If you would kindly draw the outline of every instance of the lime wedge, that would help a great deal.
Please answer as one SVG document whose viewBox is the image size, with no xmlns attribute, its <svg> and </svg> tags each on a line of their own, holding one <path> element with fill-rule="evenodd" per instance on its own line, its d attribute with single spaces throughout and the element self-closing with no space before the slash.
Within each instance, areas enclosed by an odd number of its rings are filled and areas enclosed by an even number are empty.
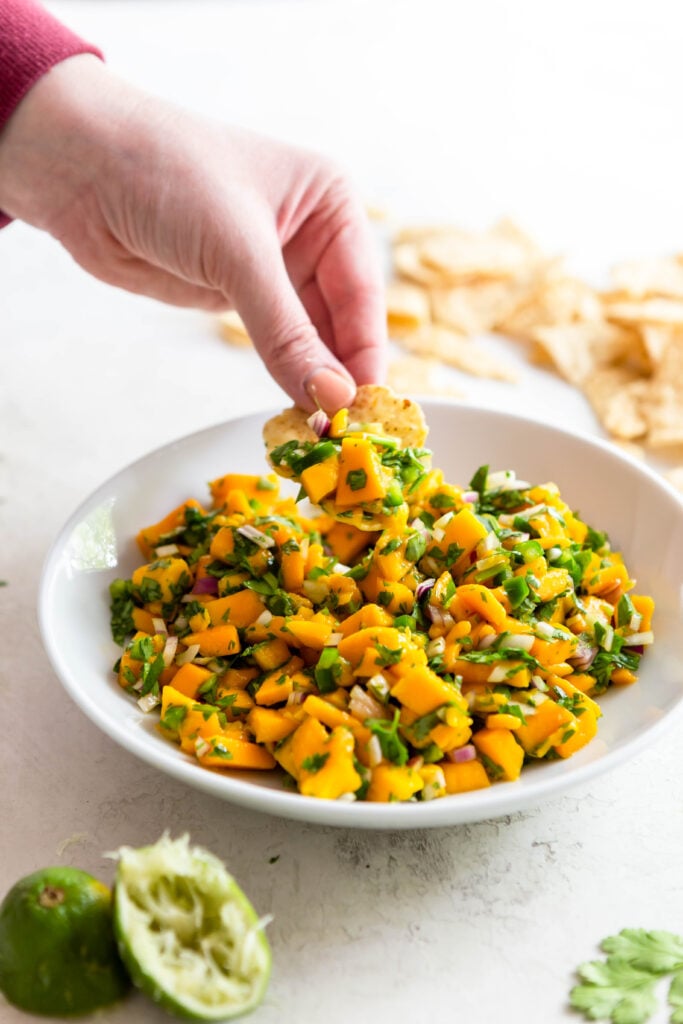
<svg viewBox="0 0 683 1024">
<path fill-rule="evenodd" d="M 181 1017 L 205 1021 L 222 1021 L 247 1013 L 260 1003 L 267 987 L 271 965 L 270 948 L 264 932 L 265 921 L 259 920 L 254 908 L 220 860 L 201 848 L 190 846 L 188 835 L 173 840 L 165 834 L 156 844 L 139 849 L 121 847 L 114 891 L 114 923 L 120 954 L 136 985 L 164 1008 Z"/>
</svg>

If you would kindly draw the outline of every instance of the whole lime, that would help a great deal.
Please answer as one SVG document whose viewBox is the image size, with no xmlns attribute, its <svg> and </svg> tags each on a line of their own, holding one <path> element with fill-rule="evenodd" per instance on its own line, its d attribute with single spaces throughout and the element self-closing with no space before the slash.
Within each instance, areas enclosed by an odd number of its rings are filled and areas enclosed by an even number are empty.
<svg viewBox="0 0 683 1024">
<path fill-rule="evenodd" d="M 112 899 L 110 890 L 89 874 L 71 867 L 52 867 L 34 873 L 18 881 L 8 893 L 0 906 L 0 989 L 11 1003 L 28 1012 L 55 1016 L 84 1014 L 122 998 L 129 986 L 129 981 L 117 953 L 112 924 Z"/>
</svg>

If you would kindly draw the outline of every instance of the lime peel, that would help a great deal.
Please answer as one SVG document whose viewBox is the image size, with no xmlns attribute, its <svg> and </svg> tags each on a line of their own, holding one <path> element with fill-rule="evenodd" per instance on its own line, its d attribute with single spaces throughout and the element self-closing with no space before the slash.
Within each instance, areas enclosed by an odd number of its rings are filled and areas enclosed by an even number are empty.
<svg viewBox="0 0 683 1024">
<path fill-rule="evenodd" d="M 156 844 L 139 849 L 123 847 L 117 852 L 118 864 L 114 897 L 114 925 L 121 956 L 135 983 L 159 1004 L 179 1016 L 204 1021 L 226 1020 L 252 1010 L 263 998 L 270 974 L 271 952 L 263 929 L 268 919 L 258 917 L 252 905 L 219 859 L 199 847 L 191 847 L 187 834 L 173 841 L 166 833 Z"/>
</svg>

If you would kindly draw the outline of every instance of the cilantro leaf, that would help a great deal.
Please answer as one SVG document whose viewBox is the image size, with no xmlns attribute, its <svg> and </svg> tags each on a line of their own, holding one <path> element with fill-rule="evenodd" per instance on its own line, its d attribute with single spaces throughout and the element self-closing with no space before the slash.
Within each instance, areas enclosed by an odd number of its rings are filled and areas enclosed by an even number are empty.
<svg viewBox="0 0 683 1024">
<path fill-rule="evenodd" d="M 623 929 L 618 935 L 607 937 L 600 946 L 608 955 L 606 960 L 591 961 L 580 965 L 577 972 L 582 982 L 570 991 L 570 1004 L 590 1020 L 607 1019 L 616 1024 L 645 1024 L 658 1007 L 654 988 L 661 976 L 674 972 L 669 991 L 669 1003 L 673 1009 L 671 1024 L 683 1024 L 683 938 L 667 931 L 648 931 L 644 929 Z"/>
<path fill-rule="evenodd" d="M 670 1024 L 683 1024 L 683 970 L 679 970 L 673 977 L 669 988 L 668 999 L 669 1004 L 673 1009 L 670 1019 Z"/>
<path fill-rule="evenodd" d="M 328 751 L 324 753 L 315 753 L 308 756 L 301 761 L 301 768 L 311 773 L 316 773 L 322 769 L 330 756 Z"/>
<path fill-rule="evenodd" d="M 615 1024 L 646 1024 L 657 1006 L 654 990 L 658 978 L 645 971 L 640 971 L 629 964 L 616 959 L 605 961 L 591 961 L 580 966 L 578 972 L 584 983 L 573 988 L 570 993 L 570 1004 L 590 1020 L 608 1019 Z"/>
<path fill-rule="evenodd" d="M 631 963 L 636 968 L 658 974 L 663 974 L 683 968 L 683 938 L 666 931 L 647 931 L 643 929 L 623 929 L 618 935 L 605 939 L 600 947 L 612 957 Z"/>
<path fill-rule="evenodd" d="M 395 764 L 402 766 L 406 764 L 409 756 L 407 748 L 398 734 L 398 727 L 400 712 L 396 708 L 393 720 L 367 718 L 363 724 L 378 738 L 383 756 Z"/>
</svg>

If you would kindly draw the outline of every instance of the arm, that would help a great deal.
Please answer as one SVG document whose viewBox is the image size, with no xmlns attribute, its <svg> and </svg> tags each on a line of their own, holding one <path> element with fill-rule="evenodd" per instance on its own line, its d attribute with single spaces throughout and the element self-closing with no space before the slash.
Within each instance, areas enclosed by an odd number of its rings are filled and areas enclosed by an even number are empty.
<svg viewBox="0 0 683 1024">
<path fill-rule="evenodd" d="M 74 55 L 88 53 L 102 56 L 99 50 L 81 39 L 60 23 L 32 0 L 0 0 L 0 133 L 21 100 L 35 83 L 54 65 Z M 9 222 L 9 218 L 0 211 L 0 228 Z"/>
<path fill-rule="evenodd" d="M 311 409 L 317 401 L 330 411 L 350 403 L 357 385 L 383 379 L 386 344 L 381 276 L 364 212 L 344 175 L 320 156 L 192 115 L 117 79 L 97 58 L 86 54 L 62 60 L 28 89 L 0 136 L 0 210 L 52 233 L 86 270 L 108 283 L 175 304 L 214 310 L 236 307 L 271 374 L 299 405 Z"/>
</svg>

